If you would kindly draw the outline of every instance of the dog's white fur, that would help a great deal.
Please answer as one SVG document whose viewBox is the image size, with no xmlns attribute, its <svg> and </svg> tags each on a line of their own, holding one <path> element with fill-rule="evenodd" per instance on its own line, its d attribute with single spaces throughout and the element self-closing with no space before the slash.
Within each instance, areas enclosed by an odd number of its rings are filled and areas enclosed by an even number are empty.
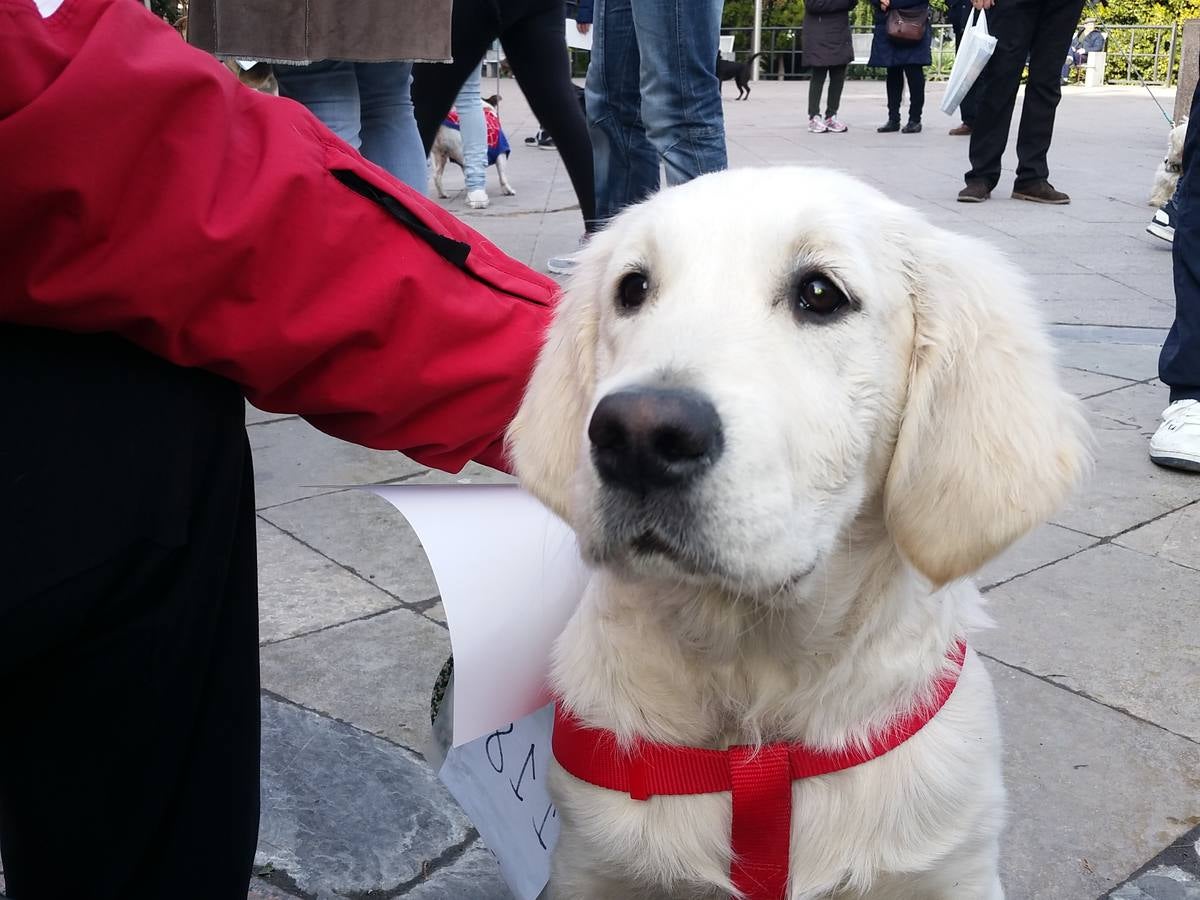
<svg viewBox="0 0 1200 900">
<path fill-rule="evenodd" d="M 430 161 L 433 171 L 433 178 L 438 198 L 446 199 L 447 195 L 443 188 L 443 173 L 448 162 L 453 162 L 463 168 L 464 163 L 463 143 L 460 130 L 448 127 L 444 124 L 439 127 L 430 151 Z M 508 196 L 515 196 L 516 192 L 508 180 L 507 174 L 508 160 L 507 154 L 501 154 L 496 158 L 495 166 L 502 193 Z M 481 101 L 485 107 L 496 111 L 496 107 L 486 101 Z"/>
<path fill-rule="evenodd" d="M 1172 196 L 1177 186 L 1181 171 L 1183 147 L 1187 129 L 1187 119 L 1185 118 L 1169 132 L 1166 157 L 1157 165 L 1149 206 L 1162 207 Z"/>
<path fill-rule="evenodd" d="M 566 291 L 509 439 L 522 483 L 573 526 L 595 571 L 580 607 L 557 644 L 552 676 L 559 695 L 585 722 L 631 738 L 707 747 L 785 740 L 835 748 L 862 739 L 923 699 L 957 634 L 986 622 L 977 590 L 963 578 L 1055 510 L 1087 465 L 1086 429 L 1078 405 L 1059 385 L 1048 340 L 1017 272 L 984 243 L 947 233 L 855 179 L 823 169 L 726 171 L 670 189 L 625 212 L 591 241 Z M 997 717 L 990 680 L 978 656 L 969 651 L 959 683 L 944 708 L 917 735 L 889 754 L 848 771 L 793 783 L 790 898 L 1001 898 L 997 852 L 1004 805 Z M 663 796 L 644 802 L 581 782 L 555 766 L 550 780 L 563 825 L 550 890 L 558 900 L 633 898 L 727 898 L 729 894 L 731 795 Z M 598 399 L 619 388 L 667 384 L 699 390 L 716 404 L 727 449 L 694 489 L 686 522 L 661 521 L 684 547 L 684 559 L 639 555 L 615 538 L 611 499 L 590 460 L 586 428 Z M 794 317 L 787 300 L 795 272 L 815 267 L 861 304 L 830 322 Z M 637 269 L 649 276 L 651 297 L 637 313 L 619 315 L 613 298 L 622 275 Z"/>
</svg>

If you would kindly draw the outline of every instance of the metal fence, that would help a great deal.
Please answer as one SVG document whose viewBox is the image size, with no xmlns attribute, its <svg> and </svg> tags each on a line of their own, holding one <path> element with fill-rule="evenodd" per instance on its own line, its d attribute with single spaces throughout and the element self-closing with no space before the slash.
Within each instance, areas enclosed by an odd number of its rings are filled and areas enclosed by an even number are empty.
<svg viewBox="0 0 1200 900">
<path fill-rule="evenodd" d="M 1107 36 L 1106 82 L 1116 84 L 1145 82 L 1149 84 L 1170 86 L 1176 74 L 1182 30 L 1176 25 L 1151 26 L 1133 25 L 1111 25 L 1103 29 Z M 761 29 L 761 78 L 785 80 L 808 78 L 808 70 L 803 58 L 800 26 L 769 26 Z M 947 24 L 934 24 L 932 41 L 932 64 L 927 70 L 928 77 L 934 80 L 947 78 L 953 63 L 955 45 L 952 27 Z M 733 35 L 735 57 L 742 60 L 750 55 L 753 38 L 752 27 L 723 28 L 724 35 Z M 864 65 L 866 54 L 856 53 L 856 63 L 851 66 L 850 77 L 883 78 L 883 71 L 868 69 Z M 864 38 L 872 33 L 871 25 L 851 26 L 856 36 L 856 51 L 865 46 Z"/>
</svg>

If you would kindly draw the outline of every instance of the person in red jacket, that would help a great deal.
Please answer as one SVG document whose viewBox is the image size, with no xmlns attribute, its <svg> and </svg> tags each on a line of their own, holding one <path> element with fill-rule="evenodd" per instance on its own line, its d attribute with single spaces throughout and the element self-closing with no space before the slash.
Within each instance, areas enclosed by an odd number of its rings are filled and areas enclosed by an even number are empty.
<svg viewBox="0 0 1200 900">
<path fill-rule="evenodd" d="M 0 0 L 0 437 L 0 857 L 13 900 L 173 897 L 218 900 L 246 897 L 258 822 L 259 705 L 254 510 L 251 461 L 243 425 L 245 397 L 264 410 L 297 413 L 330 434 L 454 472 L 470 459 L 504 467 L 503 433 L 517 405 L 552 311 L 555 287 L 349 149 L 298 104 L 248 91 L 219 62 L 187 45 L 134 0 Z"/>
</svg>

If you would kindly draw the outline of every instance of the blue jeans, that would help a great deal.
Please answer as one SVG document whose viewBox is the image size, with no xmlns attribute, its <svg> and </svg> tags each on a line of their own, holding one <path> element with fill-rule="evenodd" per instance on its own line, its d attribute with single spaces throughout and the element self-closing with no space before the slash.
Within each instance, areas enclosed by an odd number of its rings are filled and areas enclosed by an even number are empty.
<svg viewBox="0 0 1200 900">
<path fill-rule="evenodd" d="M 476 65 L 469 75 L 458 93 L 455 104 L 458 115 L 463 148 L 465 185 L 467 191 L 486 189 L 487 148 L 487 132 L 480 95 L 481 75 L 481 65 Z"/>
<path fill-rule="evenodd" d="M 428 183 L 427 161 L 415 119 L 410 94 L 412 62 L 379 62 L 371 63 L 325 60 L 301 66 L 276 66 L 281 95 L 302 103 L 335 134 L 360 152 L 365 157 L 419 192 L 425 193 Z"/>
<path fill-rule="evenodd" d="M 1183 169 L 1172 202 L 1176 209 L 1171 221 L 1175 229 L 1172 250 L 1176 307 L 1174 321 L 1161 350 L 1159 361 L 1159 379 L 1170 388 L 1170 400 L 1200 399 L 1200 171 L 1200 126 L 1194 125 L 1200 115 L 1200 85 L 1194 93 L 1183 154 Z"/>
<path fill-rule="evenodd" d="M 727 166 L 723 114 L 715 65 L 718 53 L 722 0 L 595 0 L 594 39 L 586 86 L 586 101 L 595 170 L 597 220 L 604 221 L 659 189 L 659 163 L 665 165 L 667 185 L 681 184 L 706 173 L 722 170 Z"/>
</svg>

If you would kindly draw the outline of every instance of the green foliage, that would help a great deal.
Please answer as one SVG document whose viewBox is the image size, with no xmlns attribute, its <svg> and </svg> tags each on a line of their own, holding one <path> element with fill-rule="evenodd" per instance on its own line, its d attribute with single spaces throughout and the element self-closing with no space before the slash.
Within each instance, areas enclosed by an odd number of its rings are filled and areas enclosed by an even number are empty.
<svg viewBox="0 0 1200 900">
<path fill-rule="evenodd" d="M 1106 66 L 1106 81 L 1113 83 L 1141 79 L 1161 83 L 1166 81 L 1169 66 L 1178 49 L 1171 46 L 1172 32 L 1160 29 L 1146 28 L 1137 30 L 1117 29 L 1109 31 L 1108 58 Z M 1099 19 L 1102 30 L 1109 26 L 1169 26 L 1182 23 L 1186 19 L 1200 17 L 1200 0 L 1099 0 L 1084 10 L 1084 18 L 1093 16 Z M 1179 28 L 1174 37 L 1181 45 L 1183 28 Z"/>
<path fill-rule="evenodd" d="M 764 27 L 800 25 L 804 14 L 804 0 L 762 0 L 763 12 L 762 23 Z M 726 0 L 723 11 L 722 24 L 723 28 L 753 27 L 754 0 Z"/>
</svg>

